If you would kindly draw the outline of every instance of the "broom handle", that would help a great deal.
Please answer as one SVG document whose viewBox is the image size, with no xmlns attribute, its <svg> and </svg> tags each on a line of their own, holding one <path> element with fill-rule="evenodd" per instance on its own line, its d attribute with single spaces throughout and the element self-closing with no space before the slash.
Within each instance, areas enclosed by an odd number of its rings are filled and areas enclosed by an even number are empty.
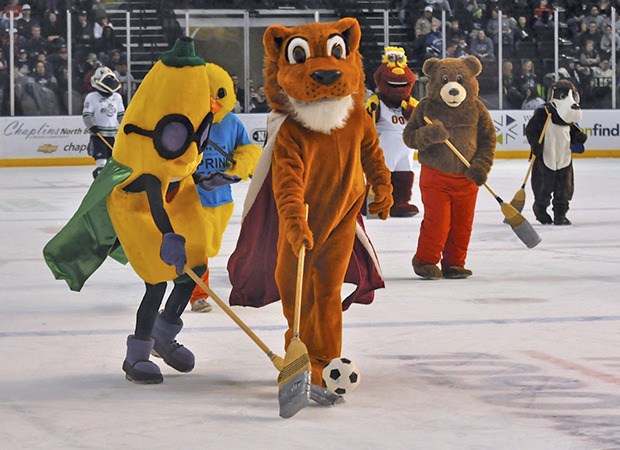
<svg viewBox="0 0 620 450">
<path fill-rule="evenodd" d="M 542 130 L 538 140 L 538 144 L 541 144 L 544 138 L 549 123 L 551 119 L 551 113 L 547 112 L 547 117 L 543 126 Z M 525 176 L 524 181 L 522 185 L 522 189 L 526 186 L 527 182 L 533 168 L 534 163 L 536 159 L 536 155 L 532 154 L 529 166 Z"/>
<path fill-rule="evenodd" d="M 467 168 L 470 168 L 470 163 L 447 138 L 444 142 L 461 161 Z M 504 202 L 486 182 L 482 185 L 492 194 L 499 203 Z M 424 116 L 425 122 L 430 125 L 432 122 L 428 117 Z"/>
<path fill-rule="evenodd" d="M 276 356 L 258 336 L 239 318 L 225 302 L 221 300 L 217 294 L 187 265 L 185 267 L 185 271 L 200 288 L 204 290 L 245 333 L 269 356 L 272 361 Z"/>
<path fill-rule="evenodd" d="M 301 306 L 303 279 L 304 265 L 306 245 L 302 245 L 299 252 L 297 270 L 297 275 L 295 297 L 294 322 L 293 323 L 293 338 L 299 338 L 300 332 Z M 308 205 L 305 203 L 305 219 L 308 220 Z"/>
<path fill-rule="evenodd" d="M 104 137 L 100 132 L 96 132 L 96 134 L 105 144 L 111 151 L 113 151 L 113 147 L 110 144 Z"/>
</svg>

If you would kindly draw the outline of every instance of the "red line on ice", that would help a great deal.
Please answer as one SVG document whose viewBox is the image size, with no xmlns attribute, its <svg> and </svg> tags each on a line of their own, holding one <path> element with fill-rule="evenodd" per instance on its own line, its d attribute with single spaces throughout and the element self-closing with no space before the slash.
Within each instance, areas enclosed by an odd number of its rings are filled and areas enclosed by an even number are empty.
<svg viewBox="0 0 620 450">
<path fill-rule="evenodd" d="M 525 351 L 523 353 L 533 358 L 545 361 L 560 367 L 581 372 L 582 373 L 591 377 L 613 384 L 620 385 L 620 378 L 613 376 L 613 375 L 595 370 L 580 364 L 558 358 L 541 352 L 533 351 Z"/>
</svg>

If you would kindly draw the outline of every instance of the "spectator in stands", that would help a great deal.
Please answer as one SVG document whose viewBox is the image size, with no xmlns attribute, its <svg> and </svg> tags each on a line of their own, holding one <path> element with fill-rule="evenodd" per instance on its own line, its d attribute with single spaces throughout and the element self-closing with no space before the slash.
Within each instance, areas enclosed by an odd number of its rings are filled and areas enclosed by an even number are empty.
<svg viewBox="0 0 620 450">
<path fill-rule="evenodd" d="M 514 35 L 515 42 L 519 41 L 526 42 L 533 42 L 534 38 L 533 31 L 528 22 L 525 16 L 519 16 L 513 33 Z"/>
<path fill-rule="evenodd" d="M 521 107 L 522 110 L 534 110 L 545 103 L 545 102 L 539 94 L 535 88 L 529 87 L 525 91 L 526 97 Z"/>
<path fill-rule="evenodd" d="M 585 18 L 588 5 L 582 2 L 578 2 L 571 0 L 574 4 L 567 7 L 568 13 L 568 17 L 566 22 L 569 30 L 572 36 L 575 37 L 582 31 L 582 25 Z"/>
<path fill-rule="evenodd" d="M 616 55 L 618 55 L 620 51 L 620 36 L 617 32 L 614 36 L 612 33 L 612 28 L 610 24 L 604 25 L 604 28 L 599 47 L 600 49 L 602 59 L 611 59 L 612 45 L 612 41 L 615 40 Z"/>
<path fill-rule="evenodd" d="M 510 60 L 505 60 L 502 65 L 503 98 L 505 109 L 521 109 L 523 103 L 525 99 L 523 94 L 521 91 L 514 75 L 513 64 Z"/>
<path fill-rule="evenodd" d="M 592 40 L 588 40 L 584 49 L 581 50 L 580 59 L 580 64 L 586 67 L 592 67 L 597 66 L 601 63 L 601 59 L 598 53 L 594 47 L 594 43 Z"/>
<path fill-rule="evenodd" d="M 45 51 L 36 55 L 35 59 L 33 63 L 32 71 L 34 72 L 38 63 L 41 62 L 44 64 L 46 71 L 47 74 L 53 74 L 53 70 L 54 68 L 52 63 L 48 61 L 47 57 L 47 53 Z"/>
<path fill-rule="evenodd" d="M 431 31 L 426 35 L 425 44 L 425 59 L 433 57 L 441 58 L 443 50 L 443 36 L 440 29 L 440 21 L 434 18 L 433 19 L 431 25 Z"/>
<path fill-rule="evenodd" d="M 34 24 L 39 22 L 33 19 L 31 13 L 31 8 L 29 4 L 24 4 L 22 7 L 22 16 L 18 21 L 17 19 L 16 27 L 19 35 L 24 37 L 25 39 L 29 39 L 32 34 L 31 29 Z"/>
<path fill-rule="evenodd" d="M 101 65 L 94 53 L 89 53 L 83 67 L 82 84 L 82 93 L 85 94 L 94 91 L 90 81 L 96 70 Z"/>
<path fill-rule="evenodd" d="M 41 33 L 47 40 L 48 44 L 48 48 L 52 48 L 56 41 L 62 37 L 66 36 L 66 27 L 62 26 L 62 25 L 58 19 L 58 11 L 47 10 L 41 26 Z"/>
<path fill-rule="evenodd" d="M 613 84 L 613 71 L 610 67 L 608 60 L 602 60 L 598 66 L 590 67 L 591 75 L 591 107 L 602 109 L 611 108 L 611 91 Z"/>
<path fill-rule="evenodd" d="M 460 23 L 458 19 L 453 18 L 450 22 L 449 26 L 446 30 L 446 42 L 457 41 L 462 37 L 465 38 L 467 33 L 461 28 Z"/>
<path fill-rule="evenodd" d="M 63 69 L 68 68 L 68 51 L 66 45 L 61 45 L 58 51 L 50 54 L 47 59 L 51 64 L 53 68 L 53 72 L 57 79 L 59 79 Z"/>
<path fill-rule="evenodd" d="M 465 58 L 468 54 L 459 46 L 459 42 L 461 39 L 464 43 L 465 38 L 463 37 L 461 38 L 456 38 L 448 42 L 446 49 L 446 57 L 451 58 Z"/>
<path fill-rule="evenodd" d="M 255 96 L 252 97 L 250 101 L 250 113 L 265 113 L 271 111 L 267 100 L 265 91 L 263 86 L 260 86 Z"/>
<path fill-rule="evenodd" d="M 22 15 L 22 7 L 19 3 L 19 0 L 9 0 L 6 6 L 4 7 L 0 21 L 0 25 L 5 29 L 9 27 L 10 19 L 10 12 L 13 11 L 13 17 L 14 21 L 21 19 Z"/>
<path fill-rule="evenodd" d="M 129 105 L 129 90 L 131 87 L 131 94 L 135 93 L 137 86 L 134 77 L 128 73 L 127 60 L 126 54 L 121 56 L 117 64 L 114 72 L 119 81 L 121 85 L 119 92 L 122 98 L 125 105 Z"/>
<path fill-rule="evenodd" d="M 505 52 L 511 53 L 514 47 L 514 29 L 516 29 L 517 23 L 515 19 L 509 17 L 504 13 L 502 13 L 502 19 L 501 42 Z M 492 16 L 486 25 L 486 33 L 494 43 L 496 47 L 499 45 L 498 35 L 499 27 L 499 11 L 496 10 L 492 12 Z"/>
<path fill-rule="evenodd" d="M 520 90 L 527 98 L 528 94 L 528 90 L 532 90 L 539 94 L 542 98 L 542 86 L 539 81 L 539 77 L 538 77 L 534 63 L 531 59 L 523 59 L 521 66 L 521 72 L 519 75 L 517 82 Z"/>
<path fill-rule="evenodd" d="M 116 68 L 116 67 L 120 60 L 121 56 L 121 52 L 119 49 L 115 48 L 110 51 L 109 59 L 107 63 L 105 65 L 115 72 Z"/>
<path fill-rule="evenodd" d="M 118 49 L 121 45 L 116 38 L 114 28 L 107 26 L 103 28 L 101 39 L 95 39 L 95 44 L 94 49 L 98 54 L 98 58 L 107 66 L 109 62 L 109 56 L 113 50 Z"/>
<path fill-rule="evenodd" d="M 589 26 L 590 23 L 595 23 L 598 30 L 602 30 L 603 26 L 606 21 L 605 17 L 599 14 L 599 8 L 596 6 L 592 6 L 590 9 L 590 13 L 583 19 L 584 23 Z"/>
<path fill-rule="evenodd" d="M 53 91 L 57 93 L 57 81 L 53 74 L 49 73 L 46 67 L 44 62 L 40 61 L 36 64 L 36 68 L 33 74 L 33 78 L 36 83 Z"/>
<path fill-rule="evenodd" d="M 474 33 L 471 40 L 469 44 L 470 53 L 475 56 L 479 58 L 483 64 L 487 62 L 492 62 L 496 60 L 494 52 L 494 48 L 493 43 L 491 39 L 487 37 L 484 30 L 480 29 L 477 33 Z"/>
<path fill-rule="evenodd" d="M 108 16 L 106 15 L 105 15 L 101 17 L 94 23 L 93 30 L 93 35 L 94 39 L 101 39 L 103 36 L 103 31 L 105 27 L 108 27 L 113 28 L 113 24 L 110 21 Z"/>
<path fill-rule="evenodd" d="M 29 56 L 37 54 L 47 50 L 47 40 L 43 37 L 41 32 L 41 28 L 38 24 L 34 24 L 31 29 L 32 34 L 31 38 L 27 40 L 24 46 L 29 55 Z"/>
<path fill-rule="evenodd" d="M 420 37 L 423 41 L 426 35 L 431 32 L 431 27 L 433 15 L 433 6 L 427 6 L 424 8 L 423 15 L 416 21 L 415 28 L 415 36 Z"/>
<path fill-rule="evenodd" d="M 533 15 L 534 19 L 541 21 L 545 19 L 549 19 L 549 17 L 553 15 L 553 10 L 550 8 L 548 0 L 540 0 L 537 7 L 534 10 Z"/>
<path fill-rule="evenodd" d="M 426 4 L 433 8 L 433 13 L 437 13 L 438 16 L 440 16 L 442 11 L 446 11 L 446 16 L 449 20 L 453 15 L 452 10 L 450 4 L 448 0 L 425 0 Z"/>
<path fill-rule="evenodd" d="M 578 47 L 582 50 L 586 45 L 587 41 L 589 40 L 593 41 L 595 49 L 600 47 L 600 42 L 602 38 L 602 34 L 599 30 L 595 22 L 591 22 L 587 25 L 584 21 L 582 24 L 582 31 L 585 27 L 585 31 L 583 31 L 578 35 L 576 39 Z"/>
<path fill-rule="evenodd" d="M 238 104 L 235 106 L 234 111 L 236 113 L 240 113 L 244 112 L 245 98 L 245 90 L 239 86 L 239 78 L 235 73 L 231 77 L 233 81 L 234 89 Z"/>
<path fill-rule="evenodd" d="M 25 48 L 21 48 L 16 57 L 15 64 L 15 68 L 17 72 L 23 76 L 26 76 L 30 74 L 31 70 L 28 53 Z"/>
<path fill-rule="evenodd" d="M 74 22 L 73 31 L 73 35 L 75 46 L 74 54 L 77 60 L 82 60 L 84 56 L 92 51 L 94 39 L 93 32 L 93 24 L 88 19 L 86 10 L 81 10 L 78 14 L 78 20 Z"/>
</svg>

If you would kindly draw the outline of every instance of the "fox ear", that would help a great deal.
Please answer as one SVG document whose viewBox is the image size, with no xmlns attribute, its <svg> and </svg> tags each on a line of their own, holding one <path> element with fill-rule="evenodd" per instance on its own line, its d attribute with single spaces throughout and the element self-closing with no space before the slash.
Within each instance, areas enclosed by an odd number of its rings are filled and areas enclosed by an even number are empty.
<svg viewBox="0 0 620 450">
<path fill-rule="evenodd" d="M 354 53 L 358 50 L 361 37 L 361 31 L 359 23 L 355 18 L 348 17 L 339 20 L 336 24 L 336 28 L 344 38 L 347 44 L 347 50 L 348 54 Z"/>
<path fill-rule="evenodd" d="M 272 25 L 267 28 L 263 37 L 263 43 L 267 57 L 273 62 L 277 62 L 281 49 L 286 37 L 288 37 L 290 33 L 290 29 L 279 25 Z"/>
</svg>

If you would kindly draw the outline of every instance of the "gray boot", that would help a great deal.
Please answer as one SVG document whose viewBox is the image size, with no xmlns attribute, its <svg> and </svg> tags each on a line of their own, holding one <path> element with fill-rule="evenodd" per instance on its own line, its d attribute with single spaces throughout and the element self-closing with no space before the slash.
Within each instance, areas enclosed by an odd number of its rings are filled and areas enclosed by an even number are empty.
<svg viewBox="0 0 620 450">
<path fill-rule="evenodd" d="M 127 339 L 127 353 L 122 367 L 127 379 L 134 382 L 144 384 L 157 384 L 162 383 L 163 377 L 158 366 L 149 360 L 150 353 L 153 349 L 154 341 L 150 339 L 146 341 L 138 339 L 133 335 L 129 335 Z"/>
<path fill-rule="evenodd" d="M 183 372 L 189 372 L 194 368 L 195 362 L 195 358 L 192 352 L 176 341 L 176 337 L 183 327 L 183 322 L 179 318 L 180 324 L 173 324 L 164 320 L 160 312 L 156 319 L 151 335 L 155 342 L 152 353 L 155 356 L 163 358 L 164 362 L 178 371 Z"/>
</svg>

